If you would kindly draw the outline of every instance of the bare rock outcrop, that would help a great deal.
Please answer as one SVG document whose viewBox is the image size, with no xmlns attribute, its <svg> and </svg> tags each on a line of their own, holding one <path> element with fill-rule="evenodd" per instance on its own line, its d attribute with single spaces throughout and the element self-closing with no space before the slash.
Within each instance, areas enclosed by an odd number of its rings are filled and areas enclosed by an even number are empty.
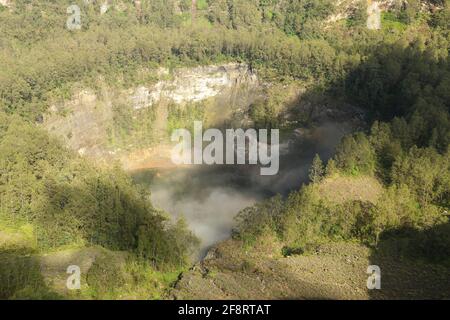
<svg viewBox="0 0 450 320">
<path fill-rule="evenodd" d="M 215 114 L 223 116 L 249 107 L 261 94 L 259 79 L 256 73 L 246 64 L 234 63 L 220 65 L 201 66 L 192 68 L 182 68 L 170 71 L 164 68 L 153 71 L 156 81 L 133 88 L 120 90 L 108 87 L 103 88 L 96 92 L 90 89 L 81 90 L 69 101 L 52 105 L 44 118 L 43 124 L 46 129 L 60 138 L 72 149 L 83 155 L 97 159 L 110 161 L 114 159 L 123 160 L 124 156 L 122 150 L 112 147 L 108 141 L 110 132 L 119 114 L 113 112 L 119 108 L 131 109 L 132 119 L 136 120 L 140 111 L 151 108 L 155 114 L 155 119 L 151 126 L 155 129 L 154 135 L 159 137 L 166 134 L 169 104 L 174 104 L 182 107 L 193 103 L 208 102 Z M 130 146 L 134 153 L 145 151 L 134 149 Z M 131 154 L 130 150 L 126 153 Z"/>
</svg>

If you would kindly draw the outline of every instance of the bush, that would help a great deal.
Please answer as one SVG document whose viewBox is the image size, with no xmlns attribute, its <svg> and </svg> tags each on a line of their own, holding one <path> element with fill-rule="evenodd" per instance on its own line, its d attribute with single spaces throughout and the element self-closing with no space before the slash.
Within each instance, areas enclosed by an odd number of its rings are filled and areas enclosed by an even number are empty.
<svg viewBox="0 0 450 320">
<path fill-rule="evenodd" d="M 94 299 L 100 299 L 105 298 L 109 296 L 114 296 L 118 291 L 125 283 L 124 272 L 122 269 L 120 264 L 111 257 L 104 256 L 97 258 L 89 270 L 86 276 L 86 280 Z"/>
</svg>

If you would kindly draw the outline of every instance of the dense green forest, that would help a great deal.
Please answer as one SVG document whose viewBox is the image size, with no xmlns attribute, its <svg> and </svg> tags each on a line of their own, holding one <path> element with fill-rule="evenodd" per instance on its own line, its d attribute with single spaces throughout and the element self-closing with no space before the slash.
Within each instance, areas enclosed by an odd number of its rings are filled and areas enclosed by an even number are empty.
<svg viewBox="0 0 450 320">
<path fill-rule="evenodd" d="M 396 18 L 396 24 L 386 24 L 388 29 L 381 32 L 366 31 L 364 18 L 354 22 L 349 26 L 344 22 L 332 27 L 334 32 L 313 26 L 323 21 L 324 12 L 332 12 L 329 1 L 274 1 L 266 5 L 263 1 L 212 1 L 209 9 L 193 23 L 189 18 L 189 13 L 176 14 L 174 1 L 145 1 L 138 12 L 131 3 L 123 2 L 116 11 L 112 9 L 103 15 L 99 14 L 99 4 L 84 5 L 80 1 L 82 30 L 66 30 L 65 25 L 68 16 L 65 11 L 70 1 L 55 1 L 42 3 L 26 1 L 17 1 L 13 13 L 5 9 L 1 11 L 2 29 L 0 62 L 3 67 L 0 74 L 0 107 L 7 112 L 19 114 L 31 120 L 39 119 L 51 101 L 69 97 L 74 84 L 87 83 L 94 87 L 100 75 L 111 84 L 127 86 L 152 79 L 143 79 L 139 70 L 160 65 L 175 66 L 179 65 L 202 64 L 224 60 L 244 60 L 256 67 L 265 69 L 268 77 L 291 78 L 314 81 L 316 85 L 340 79 L 367 59 L 379 45 L 417 42 L 428 43 L 421 49 L 431 51 L 435 60 L 446 56 L 448 43 L 447 24 L 448 6 L 434 15 L 423 16 L 419 14 L 407 24 L 400 18 Z M 271 7 L 276 7 L 278 11 L 272 12 Z"/>
<path fill-rule="evenodd" d="M 10 8 L 0 6 L 0 229 L 26 234 L 32 244 L 28 248 L 33 254 L 71 246 L 100 246 L 115 251 L 130 251 L 137 263 L 146 263 L 156 270 L 172 271 L 186 266 L 192 249 L 197 243 L 195 236 L 187 230 L 183 221 L 173 222 L 151 206 L 148 191 L 135 185 L 118 164 L 109 169 L 92 163 L 68 150 L 38 126 L 50 104 L 70 98 L 77 88 L 88 86 L 94 88 L 105 82 L 112 86 L 127 88 L 154 80 L 143 71 L 163 66 L 171 68 L 229 61 L 243 61 L 259 71 L 264 80 L 285 83 L 301 81 L 310 92 L 358 105 L 367 112 L 370 129 L 345 137 L 331 160 L 325 165 L 316 157 L 311 170 L 312 183 L 284 199 L 277 197 L 240 212 L 234 237 L 250 245 L 265 237 L 274 236 L 284 243 L 286 253 L 303 251 L 320 242 L 334 240 L 356 240 L 375 247 L 384 239 L 406 256 L 423 258 L 442 264 L 449 264 L 450 236 L 449 218 L 450 202 L 450 1 L 425 1 L 439 8 L 434 10 L 422 10 L 419 0 L 397 5 L 382 14 L 382 30 L 367 30 L 366 1 L 358 2 L 348 17 L 327 27 L 326 20 L 337 9 L 332 0 L 217 0 L 197 1 L 196 14 L 192 16 L 191 1 L 159 0 L 141 1 L 140 7 L 131 1 L 110 1 L 111 9 L 100 15 L 100 1 L 53 0 L 49 1 L 16 0 Z M 321 198 L 318 189 L 323 180 L 337 176 L 371 176 L 383 183 L 381 199 L 377 204 L 354 200 L 335 205 Z M 264 105 L 251 115 L 260 127 L 281 123 L 271 105 Z M 75 2 L 81 9 L 81 30 L 68 30 L 65 26 L 68 16 L 66 8 Z M 6 258 L 30 253 L 1 248 L 0 279 L 8 277 L 11 267 Z M 13 298 L 19 287 L 0 288 L 0 298 Z M 180 110 L 172 109 L 171 124 L 176 127 Z"/>
<path fill-rule="evenodd" d="M 277 197 L 255 207 L 244 210 L 238 217 L 239 224 L 235 231 L 235 237 L 250 243 L 272 234 L 286 244 L 286 252 L 302 252 L 324 241 L 344 239 L 349 240 L 356 239 L 376 248 L 382 237 L 402 256 L 428 259 L 447 265 L 450 245 L 449 205 L 450 197 L 450 124 L 449 120 L 450 62 L 448 55 L 449 30 L 441 18 L 446 12 L 440 12 L 436 17 L 427 17 L 428 25 L 418 24 L 414 35 L 408 34 L 409 26 L 392 41 L 375 42 L 368 55 L 341 76 L 325 84 L 324 89 L 332 96 L 341 97 L 365 108 L 371 116 L 373 123 L 368 131 L 346 136 L 336 150 L 336 154 L 325 166 L 318 156 L 314 159 L 310 172 L 311 184 L 294 193 L 286 200 Z M 382 194 L 376 205 L 368 201 L 348 201 L 337 205 L 322 198 L 319 192 L 321 181 L 339 176 L 366 176 L 374 177 L 383 182 Z M 402 19 L 398 18 L 398 23 L 404 23 Z"/>
<path fill-rule="evenodd" d="M 9 116 L 2 113 L 0 119 L 1 180 L 0 185 L 0 230 L 13 234 L 18 234 L 23 237 L 18 244 L 6 245 L 0 252 L 0 278 L 2 282 L 0 297 L 13 293 L 3 286 L 11 275 L 4 267 L 8 265 L 11 258 L 17 255 L 52 251 L 61 248 L 92 246 L 101 246 L 113 251 L 130 251 L 138 264 L 143 263 L 157 270 L 166 271 L 183 268 L 190 260 L 190 256 L 198 241 L 182 220 L 172 224 L 167 215 L 154 209 L 151 204 L 148 190 L 135 186 L 128 175 L 117 165 L 111 168 L 98 167 L 67 150 L 59 141 L 49 137 L 44 130 L 32 126 L 16 116 Z"/>
</svg>

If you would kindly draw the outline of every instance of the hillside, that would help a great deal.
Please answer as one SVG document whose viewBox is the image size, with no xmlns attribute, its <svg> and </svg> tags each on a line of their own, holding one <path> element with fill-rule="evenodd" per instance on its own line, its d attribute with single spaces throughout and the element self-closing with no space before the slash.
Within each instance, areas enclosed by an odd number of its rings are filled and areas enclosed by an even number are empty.
<svg viewBox="0 0 450 320">
<path fill-rule="evenodd" d="M 331 0 L 150 0 L 144 1 L 0 0 L 0 269 L 0 299 L 341 299 L 449 299 L 450 259 L 450 0 L 335 1 Z M 170 138 L 174 129 L 192 129 L 194 121 L 202 121 L 205 128 L 280 129 L 280 171 L 273 178 L 265 180 L 252 165 L 198 167 L 185 171 L 169 162 Z M 382 291 L 367 291 L 365 284 L 367 266 L 378 265 L 383 273 Z M 73 264 L 81 268 L 81 289 L 67 288 L 67 268 Z M 203 261 L 196 259 L 212 242 L 213 246 Z M 166 205 L 155 206 L 157 199 Z"/>
<path fill-rule="evenodd" d="M 183 274 L 169 294 L 169 298 L 194 300 L 223 299 L 228 300 L 251 299 L 350 300 L 383 299 L 445 299 L 449 297 L 450 291 L 447 285 L 450 273 L 446 267 L 411 261 L 401 261 L 397 257 L 378 255 L 365 246 L 355 243 L 341 242 L 318 245 L 312 252 L 303 255 L 281 256 L 279 247 L 247 248 L 239 242 L 228 241 L 214 248 L 202 262 Z M 382 271 L 382 290 L 367 290 L 367 280 L 369 276 L 366 272 L 369 265 L 379 265 Z"/>
<path fill-rule="evenodd" d="M 447 284 L 450 277 L 450 270 L 446 264 L 436 264 L 431 261 L 418 260 L 410 256 L 405 246 L 384 238 L 376 247 L 354 241 L 350 241 L 322 239 L 299 248 L 287 248 L 286 243 L 267 231 L 254 242 L 247 242 L 236 239 L 223 242 L 210 250 L 204 260 L 182 274 L 179 280 L 169 294 L 169 298 L 182 299 L 313 299 L 337 300 L 360 299 L 447 299 L 450 295 L 450 289 Z M 377 206 L 383 188 L 374 178 L 366 176 L 352 177 L 332 175 L 314 187 L 314 192 L 322 199 L 326 199 L 328 207 L 356 201 L 366 201 Z M 367 290 L 368 277 L 367 268 L 372 265 L 380 266 L 382 290 Z"/>
</svg>

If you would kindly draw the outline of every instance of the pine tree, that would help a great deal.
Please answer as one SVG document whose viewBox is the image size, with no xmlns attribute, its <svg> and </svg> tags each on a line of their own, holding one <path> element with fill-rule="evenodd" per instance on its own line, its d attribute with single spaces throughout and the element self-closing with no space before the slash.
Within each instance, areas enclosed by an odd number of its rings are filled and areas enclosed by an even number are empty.
<svg viewBox="0 0 450 320">
<path fill-rule="evenodd" d="M 325 176 L 330 176 L 334 175 L 337 171 L 338 170 L 336 165 L 336 161 L 334 159 L 330 159 L 327 164 L 326 168 L 325 169 Z"/>
<path fill-rule="evenodd" d="M 310 169 L 309 176 L 311 182 L 316 183 L 320 182 L 322 179 L 324 175 L 324 168 L 323 163 L 319 155 L 317 153 L 315 157 L 314 157 L 312 165 Z"/>
</svg>

